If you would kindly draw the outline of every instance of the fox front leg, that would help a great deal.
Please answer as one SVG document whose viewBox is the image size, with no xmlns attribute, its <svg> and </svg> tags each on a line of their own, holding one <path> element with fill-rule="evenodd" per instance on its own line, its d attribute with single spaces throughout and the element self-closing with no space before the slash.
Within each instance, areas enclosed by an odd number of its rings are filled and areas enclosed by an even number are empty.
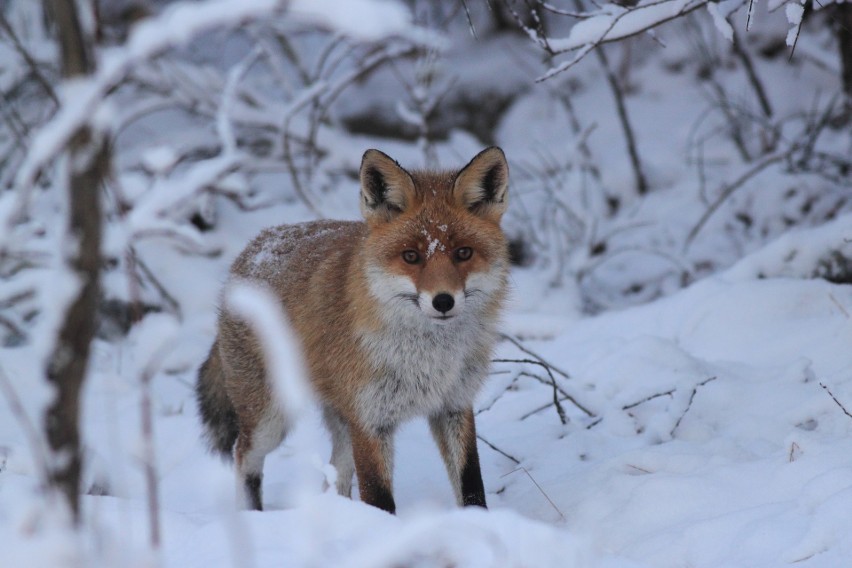
<svg viewBox="0 0 852 568">
<path fill-rule="evenodd" d="M 375 432 L 350 423 L 349 427 L 356 472 L 361 500 L 395 515 L 395 504 L 392 492 L 393 453 L 393 429 L 382 429 Z"/>
<path fill-rule="evenodd" d="M 444 460 L 459 506 L 477 506 L 486 507 L 485 493 L 481 473 L 477 448 L 474 418 L 472 407 L 459 411 L 446 411 L 429 417 L 430 428 Z"/>
</svg>

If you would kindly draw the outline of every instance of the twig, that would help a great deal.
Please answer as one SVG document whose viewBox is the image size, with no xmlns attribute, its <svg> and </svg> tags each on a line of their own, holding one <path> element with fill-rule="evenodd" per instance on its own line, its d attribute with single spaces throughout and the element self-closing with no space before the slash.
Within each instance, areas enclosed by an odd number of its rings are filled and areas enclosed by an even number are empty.
<svg viewBox="0 0 852 568">
<path fill-rule="evenodd" d="M 15 49 L 28 65 L 34 77 L 54 104 L 58 107 L 60 104 L 58 97 L 50 84 L 41 72 L 36 62 L 27 48 L 21 42 L 11 25 L 6 18 L 2 11 L 0 11 L 0 27 L 11 40 L 14 45 Z"/>
<path fill-rule="evenodd" d="M 466 0 L 460 0 L 465 13 L 468 24 L 469 30 L 473 38 L 477 40 L 479 39 L 474 25 L 472 21 L 471 15 Z"/>
<path fill-rule="evenodd" d="M 563 521 L 566 520 L 565 516 L 552 500 L 533 477 L 525 467 L 521 466 L 516 469 L 500 477 L 503 478 L 514 473 L 518 471 L 523 471 L 529 478 L 540 492 L 550 504 L 557 513 L 559 514 Z"/>
<path fill-rule="evenodd" d="M 751 29 L 751 22 L 752 16 L 754 9 L 754 0 L 749 0 L 747 14 L 746 31 L 750 31 Z"/>
<path fill-rule="evenodd" d="M 517 339 L 507 334 L 501 333 L 500 335 L 501 339 L 508 341 L 517 347 L 518 349 L 534 358 L 547 366 L 565 379 L 571 379 L 570 375 L 565 371 L 554 365 L 536 353 L 525 346 Z"/>
<path fill-rule="evenodd" d="M 852 415 L 836 397 L 828 387 L 824 383 L 820 382 L 819 384 L 831 397 L 834 401 L 849 418 L 852 419 Z"/>
<path fill-rule="evenodd" d="M 486 405 L 481 407 L 476 411 L 475 415 L 478 415 L 489 410 L 502 398 L 505 393 L 510 391 L 514 385 L 516 385 L 520 375 L 516 375 L 507 386 Z M 491 373 L 492 375 L 497 373 Z"/>
<path fill-rule="evenodd" d="M 739 36 L 734 31 L 733 51 L 740 60 L 742 64 L 750 83 L 756 94 L 764 116 L 768 118 L 773 115 L 773 111 L 767 95 L 754 67 L 752 60 L 746 51 L 741 48 Z"/>
<path fill-rule="evenodd" d="M 589 417 L 596 417 L 595 413 L 577 401 L 575 397 L 568 393 L 562 388 L 557 386 L 559 393 L 562 395 L 563 399 L 569 401 Z M 551 384 L 551 383 L 538 375 L 522 371 L 517 375 L 520 376 L 532 378 L 543 384 Z M 546 406 L 553 406 L 552 401 Z"/>
<path fill-rule="evenodd" d="M 646 397 L 643 399 L 636 402 L 625 405 L 622 408 L 622 410 L 626 411 L 636 407 L 644 403 L 657 398 L 664 396 L 672 396 L 676 390 L 674 389 L 668 391 L 654 394 Z"/>
<path fill-rule="evenodd" d="M 130 253 L 133 262 L 139 270 L 155 288 L 174 314 L 180 319 L 182 319 L 182 314 L 180 304 L 169 292 L 154 274 L 144 261 L 140 258 L 134 247 L 130 246 Z M 135 273 L 131 273 L 131 278 L 138 278 Z"/>
<path fill-rule="evenodd" d="M 610 65 L 602 45 L 595 50 L 616 103 L 616 109 L 624 135 L 630 161 L 633 170 L 637 194 L 642 195 L 647 194 L 649 187 L 638 152 L 635 136 L 627 111 L 622 88 Z"/>
<path fill-rule="evenodd" d="M 795 147 L 766 155 L 756 162 L 735 180 L 722 189 L 719 196 L 705 211 L 699 220 L 690 231 L 684 243 L 684 250 L 688 249 L 697 235 L 703 228 L 710 218 L 731 195 L 753 177 L 774 163 L 779 162 L 789 157 Z"/>
<path fill-rule="evenodd" d="M 21 338 L 25 338 L 27 335 L 22 327 L 15 322 L 14 320 L 0 313 L 0 326 L 5 327 L 12 336 Z"/>
<path fill-rule="evenodd" d="M 535 361 L 530 359 L 494 359 L 493 362 L 512 363 L 522 363 L 538 365 L 545 369 L 549 376 L 553 391 L 553 403 L 555 407 L 561 423 L 565 426 L 568 422 L 567 415 L 558 398 L 559 391 L 555 381 L 555 379 L 549 367 L 545 364 L 539 361 Z"/>
<path fill-rule="evenodd" d="M 685 417 L 691 407 L 699 387 L 703 386 L 712 381 L 717 379 L 717 377 L 713 376 L 699 383 L 693 387 L 687 406 L 681 415 L 677 420 L 673 428 L 671 429 L 670 434 L 673 438 L 675 432 L 679 426 L 681 422 Z"/>
<path fill-rule="evenodd" d="M 508 459 L 518 465 L 521 463 L 518 459 L 504 451 L 499 448 L 487 440 L 483 437 L 477 433 L 477 439 L 484 443 L 490 448 Z"/>
<path fill-rule="evenodd" d="M 553 406 L 553 402 L 549 402 L 536 408 L 530 411 L 523 415 L 518 419 L 522 421 L 536 414 Z M 577 402 L 563 396 L 562 401 L 571 400 L 571 402 Z"/>
<path fill-rule="evenodd" d="M 789 462 L 791 462 L 795 461 L 796 452 L 800 449 L 797 443 L 793 442 L 791 445 L 789 453 Z"/>
<path fill-rule="evenodd" d="M 140 381 L 142 385 L 141 404 L 141 427 L 143 443 L 143 465 L 146 488 L 149 523 L 149 536 L 152 549 L 159 550 L 161 542 L 159 492 L 154 441 L 152 408 L 150 386 L 157 365 L 162 357 L 156 356 L 146 367 L 141 374 Z"/>
<path fill-rule="evenodd" d="M 159 492 L 154 444 L 153 419 L 151 396 L 151 383 L 158 366 L 165 357 L 166 352 L 172 348 L 172 344 L 164 343 L 148 361 L 140 376 L 141 392 L 140 408 L 141 420 L 142 450 L 143 465 L 146 488 L 149 523 L 149 534 L 150 542 L 152 550 L 159 550 L 161 543 Z M 133 323 L 138 323 L 142 318 L 139 282 L 136 278 L 136 264 L 138 259 L 132 247 L 128 247 L 126 254 L 129 294 L 133 308 L 132 313 Z"/>
<path fill-rule="evenodd" d="M 671 20 L 678 18 L 706 5 L 708 0 L 690 0 L 680 5 L 677 10 L 670 12 L 666 16 L 633 30 L 615 34 L 610 38 L 610 34 L 624 17 L 633 17 L 633 13 L 655 8 L 664 4 L 674 4 L 669 0 L 655 0 L 639 6 L 627 9 L 612 17 L 607 26 L 600 32 L 595 40 L 577 45 L 572 45 L 553 50 L 547 37 L 523 25 L 516 15 L 516 19 L 524 31 L 541 47 L 550 55 L 554 55 L 577 50 L 575 57 L 570 60 L 552 68 L 535 81 L 541 82 L 551 78 L 574 66 L 593 49 L 607 43 L 623 40 L 633 36 L 645 33 Z M 600 14 L 588 14 L 587 19 L 593 19 Z"/>
<path fill-rule="evenodd" d="M 844 307 L 835 297 L 832 293 L 827 294 L 833 303 L 834 303 L 847 319 L 850 319 L 850 314 Z"/>
</svg>

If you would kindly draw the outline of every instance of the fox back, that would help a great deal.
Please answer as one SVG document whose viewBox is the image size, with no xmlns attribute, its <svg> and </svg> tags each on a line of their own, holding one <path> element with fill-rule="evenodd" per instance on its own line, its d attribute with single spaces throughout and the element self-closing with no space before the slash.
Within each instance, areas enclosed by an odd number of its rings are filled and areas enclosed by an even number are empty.
<svg viewBox="0 0 852 568">
<path fill-rule="evenodd" d="M 249 281 L 268 287 L 280 300 L 302 346 L 312 385 L 317 393 L 332 437 L 332 462 L 338 470 L 337 490 L 349 495 L 356 471 L 362 500 L 393 512 L 392 481 L 393 433 L 401 422 L 416 416 L 426 416 L 443 457 L 459 504 L 486 506 L 479 466 L 471 404 L 488 371 L 500 309 L 505 296 L 508 270 L 507 245 L 499 224 L 507 203 L 508 167 L 501 150 L 489 147 L 458 172 L 408 171 L 376 149 L 365 152 L 360 172 L 362 222 L 322 221 L 265 229 L 232 264 L 231 280 Z M 282 441 L 290 424 L 273 397 L 267 378 L 260 344 L 246 323 L 223 308 L 220 314 L 218 336 L 199 374 L 197 397 L 212 447 L 228 457 L 234 451 L 238 471 L 252 506 L 259 509 L 263 458 Z"/>
</svg>

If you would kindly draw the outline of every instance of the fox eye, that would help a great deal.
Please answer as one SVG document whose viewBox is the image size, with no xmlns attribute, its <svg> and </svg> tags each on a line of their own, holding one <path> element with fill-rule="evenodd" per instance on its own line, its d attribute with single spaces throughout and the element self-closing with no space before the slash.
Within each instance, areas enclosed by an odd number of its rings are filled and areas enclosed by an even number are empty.
<svg viewBox="0 0 852 568">
<path fill-rule="evenodd" d="M 402 257 L 405 262 L 409 264 L 416 264 L 420 262 L 420 255 L 417 251 L 413 250 L 406 250 L 402 253 Z"/>
<path fill-rule="evenodd" d="M 461 247 L 455 251 L 455 256 L 456 260 L 461 261 L 465 261 L 469 260 L 472 256 L 473 252 L 472 248 L 468 247 Z"/>
</svg>

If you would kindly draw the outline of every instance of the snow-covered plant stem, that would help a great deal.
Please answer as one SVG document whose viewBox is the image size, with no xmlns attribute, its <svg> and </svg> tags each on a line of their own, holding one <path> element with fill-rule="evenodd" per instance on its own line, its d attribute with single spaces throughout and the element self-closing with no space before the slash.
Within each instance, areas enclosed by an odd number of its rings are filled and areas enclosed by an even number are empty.
<svg viewBox="0 0 852 568">
<path fill-rule="evenodd" d="M 79 491 L 81 464 L 82 460 L 79 427 L 80 392 L 87 372 L 90 347 L 96 328 L 95 320 L 99 289 L 101 230 L 101 184 L 109 163 L 109 148 L 102 136 L 87 124 L 82 124 L 70 138 L 65 148 L 65 183 L 67 187 L 69 208 L 68 239 L 71 244 L 64 259 L 65 268 L 78 281 L 78 289 L 67 308 L 46 369 L 47 379 L 56 388 L 55 396 L 46 411 L 45 427 L 48 443 L 54 455 L 50 467 L 50 484 L 67 498 L 75 524 L 80 522 Z M 80 22 L 74 0 L 51 0 L 47 4 L 55 19 L 61 47 L 62 73 L 67 80 L 93 73 L 94 65 Z"/>
</svg>

